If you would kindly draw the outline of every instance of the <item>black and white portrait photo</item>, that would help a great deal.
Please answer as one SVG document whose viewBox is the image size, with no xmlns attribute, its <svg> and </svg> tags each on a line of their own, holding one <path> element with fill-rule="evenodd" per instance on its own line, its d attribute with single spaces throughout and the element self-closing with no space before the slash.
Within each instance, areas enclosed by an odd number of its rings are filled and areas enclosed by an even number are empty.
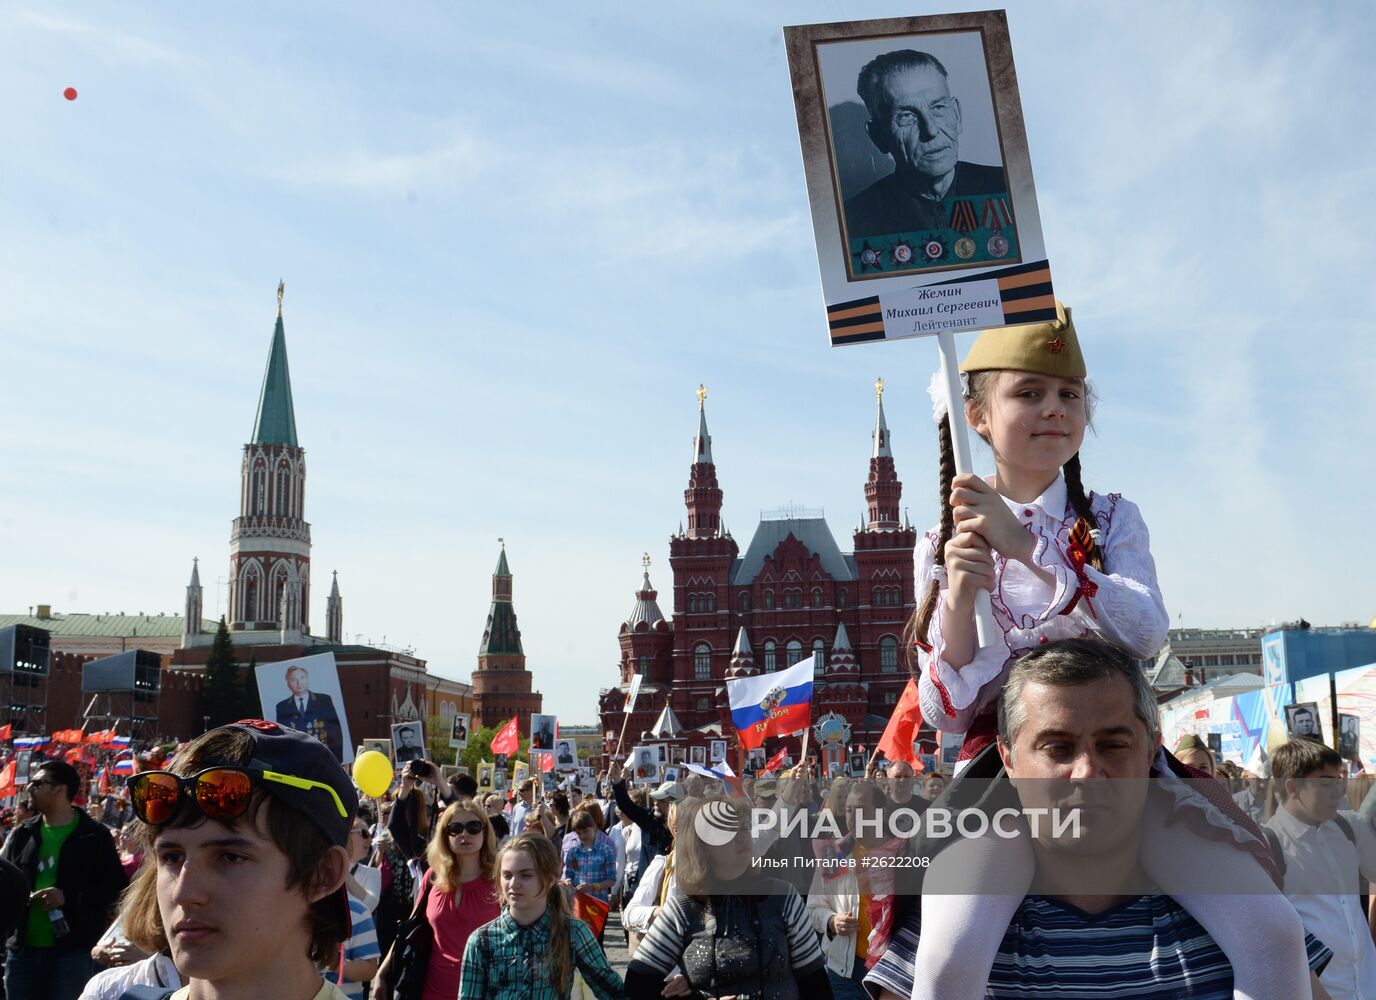
<svg viewBox="0 0 1376 1000">
<path fill-rule="evenodd" d="M 554 745 L 557 719 L 556 715 L 542 714 L 532 714 L 531 719 L 530 749 L 534 750 L 553 751 Z"/>
<path fill-rule="evenodd" d="M 451 748 L 460 750 L 467 747 L 471 719 L 470 715 L 463 713 L 455 713 L 451 721 L 451 732 L 449 742 Z"/>
<path fill-rule="evenodd" d="M 555 741 L 555 765 L 557 770 L 565 772 L 577 770 L 578 763 L 576 745 L 574 740 L 561 738 Z"/>
<path fill-rule="evenodd" d="M 700 746 L 694 746 L 689 749 L 689 762 L 701 766 L 706 764 L 706 747 Z"/>
<path fill-rule="evenodd" d="M 392 739 L 395 761 L 399 764 L 422 758 L 426 756 L 422 725 L 419 720 L 395 724 L 391 726 Z"/>
<path fill-rule="evenodd" d="M 837 183 L 842 197 L 842 221 L 854 274 L 910 272 L 962 262 L 1016 261 L 1016 233 L 980 33 L 967 32 L 829 43 L 819 49 Z"/>
<path fill-rule="evenodd" d="M 1339 754 L 1344 760 L 1353 761 L 1360 761 L 1360 716 L 1347 714 L 1339 714 Z"/>
<path fill-rule="evenodd" d="M 1323 741 L 1319 717 L 1318 705 L 1315 701 L 1289 705 L 1285 707 L 1287 730 L 1291 739 L 1298 739 L 1302 738 Z"/>
</svg>

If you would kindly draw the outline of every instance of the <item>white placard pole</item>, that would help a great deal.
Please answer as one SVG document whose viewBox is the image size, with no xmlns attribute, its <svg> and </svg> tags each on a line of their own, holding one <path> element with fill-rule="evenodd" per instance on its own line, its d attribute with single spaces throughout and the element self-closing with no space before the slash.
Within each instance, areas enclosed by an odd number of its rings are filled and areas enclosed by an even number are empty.
<svg viewBox="0 0 1376 1000">
<path fill-rule="evenodd" d="M 957 475 L 973 472 L 972 456 L 964 411 L 962 390 L 954 337 L 950 330 L 938 332 L 937 337 L 948 402 L 948 420 Z M 989 591 L 981 589 L 977 593 L 975 603 L 975 622 L 979 647 L 992 644 L 993 638 L 999 634 L 997 624 L 993 616 Z M 949 503 L 949 497 L 944 497 L 942 503 Z"/>
</svg>

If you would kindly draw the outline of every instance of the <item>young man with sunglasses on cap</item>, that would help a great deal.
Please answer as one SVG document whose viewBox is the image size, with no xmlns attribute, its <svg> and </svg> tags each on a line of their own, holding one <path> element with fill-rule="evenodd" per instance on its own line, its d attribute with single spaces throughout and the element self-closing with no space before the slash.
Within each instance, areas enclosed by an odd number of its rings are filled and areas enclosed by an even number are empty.
<svg viewBox="0 0 1376 1000">
<path fill-rule="evenodd" d="M 176 1000 L 246 1000 L 270 997 L 276 1000 L 342 1000 L 344 995 L 316 970 L 341 965 L 341 944 L 351 936 L 346 883 L 349 861 L 348 844 L 358 801 L 354 786 L 328 747 L 308 735 L 255 719 L 209 731 L 180 752 L 166 771 L 141 772 L 128 782 L 135 815 L 147 825 L 146 838 L 156 881 L 156 900 L 161 926 L 173 960 L 190 985 L 174 993 L 126 993 L 126 997 L 172 997 Z"/>
<path fill-rule="evenodd" d="M 41 762 L 26 787 L 39 814 L 16 828 L 4 847 L 3 858 L 21 869 L 32 890 L 27 910 L 9 940 L 5 968 L 5 996 L 10 1000 L 75 1000 L 97 968 L 89 954 L 111 920 L 117 899 L 127 882 L 110 830 L 71 805 L 81 785 L 77 771 L 63 760 Z"/>
</svg>

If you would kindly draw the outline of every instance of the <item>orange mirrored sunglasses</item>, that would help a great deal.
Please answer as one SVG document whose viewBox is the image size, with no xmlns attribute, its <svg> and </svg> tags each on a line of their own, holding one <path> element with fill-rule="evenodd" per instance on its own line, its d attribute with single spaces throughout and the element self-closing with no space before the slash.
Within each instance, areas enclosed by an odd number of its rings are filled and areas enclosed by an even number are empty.
<svg viewBox="0 0 1376 1000">
<path fill-rule="evenodd" d="M 267 781 L 302 789 L 318 788 L 330 794 L 341 817 L 347 818 L 348 814 L 337 792 L 327 784 L 267 770 L 236 767 L 214 767 L 190 776 L 181 776 L 165 770 L 141 772 L 129 780 L 130 801 L 137 818 L 150 825 L 160 825 L 170 821 L 184 797 L 189 797 L 206 816 L 219 820 L 233 820 L 244 814 L 251 800 L 253 788 L 258 781 Z"/>
</svg>

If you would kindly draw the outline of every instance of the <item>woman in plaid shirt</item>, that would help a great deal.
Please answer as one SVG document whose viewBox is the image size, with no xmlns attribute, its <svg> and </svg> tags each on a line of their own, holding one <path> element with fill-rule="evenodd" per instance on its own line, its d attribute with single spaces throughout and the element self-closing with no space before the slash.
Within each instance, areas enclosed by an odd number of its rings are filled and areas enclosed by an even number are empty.
<svg viewBox="0 0 1376 1000">
<path fill-rule="evenodd" d="M 560 879 L 561 869 L 557 849 L 547 837 L 522 833 L 501 846 L 497 859 L 499 890 L 504 909 L 499 917 L 472 933 L 465 950 L 459 1000 L 565 1000 L 570 996 L 575 965 L 590 990 L 601 1000 L 611 1000 L 625 996 L 621 978 L 611 969 L 587 924 L 572 918 Z"/>
</svg>

